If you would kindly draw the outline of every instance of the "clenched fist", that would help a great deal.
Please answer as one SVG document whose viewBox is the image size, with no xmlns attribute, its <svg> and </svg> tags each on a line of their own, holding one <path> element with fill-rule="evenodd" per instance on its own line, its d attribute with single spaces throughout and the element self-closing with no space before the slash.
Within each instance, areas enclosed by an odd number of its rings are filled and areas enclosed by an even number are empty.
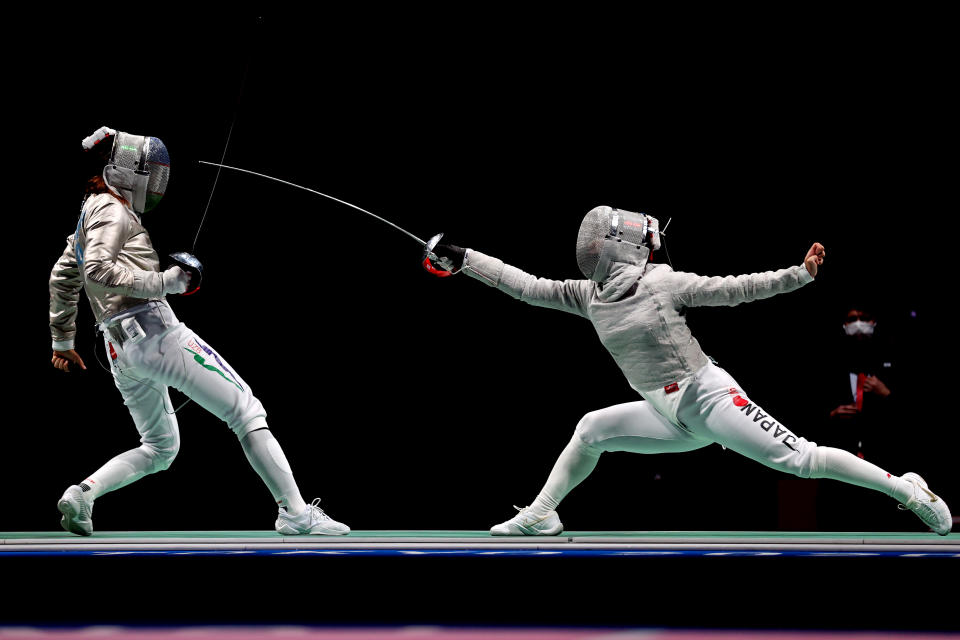
<svg viewBox="0 0 960 640">
<path fill-rule="evenodd" d="M 804 264 L 810 275 L 816 277 L 818 270 L 818 266 L 823 264 L 825 253 L 825 248 L 819 243 L 814 243 L 808 252 L 804 260 Z"/>
</svg>

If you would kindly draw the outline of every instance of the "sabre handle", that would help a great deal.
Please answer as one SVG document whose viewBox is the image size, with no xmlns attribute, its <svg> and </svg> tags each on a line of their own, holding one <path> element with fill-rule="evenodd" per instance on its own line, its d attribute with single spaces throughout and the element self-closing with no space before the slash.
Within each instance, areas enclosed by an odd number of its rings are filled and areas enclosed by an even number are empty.
<svg viewBox="0 0 960 640">
<path fill-rule="evenodd" d="M 430 260 L 430 256 L 423 258 L 422 266 L 430 273 L 438 277 L 448 277 L 454 275 L 454 271 L 447 271 L 438 269 L 434 267 Z"/>
<path fill-rule="evenodd" d="M 462 269 L 466 250 L 453 245 L 439 244 L 440 239 L 444 236 L 442 232 L 432 237 L 425 245 L 422 266 L 430 273 L 438 277 L 448 277 L 457 273 Z M 438 266 L 433 265 L 435 261 Z"/>
</svg>

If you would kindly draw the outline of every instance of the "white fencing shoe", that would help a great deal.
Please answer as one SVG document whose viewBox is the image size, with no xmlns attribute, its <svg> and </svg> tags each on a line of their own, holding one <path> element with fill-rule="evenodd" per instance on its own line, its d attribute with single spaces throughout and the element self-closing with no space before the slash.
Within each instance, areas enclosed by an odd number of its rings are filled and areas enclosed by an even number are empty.
<svg viewBox="0 0 960 640">
<path fill-rule="evenodd" d="M 563 526 L 556 511 L 551 511 L 545 516 L 535 515 L 531 507 L 520 508 L 513 505 L 520 512 L 510 520 L 494 526 L 490 530 L 491 535 L 557 535 L 563 531 Z"/>
<path fill-rule="evenodd" d="M 67 531 L 78 535 L 87 536 L 92 535 L 92 504 L 87 503 L 82 490 L 77 484 L 68 488 L 58 502 L 58 509 L 62 513 L 61 526 Z"/>
<path fill-rule="evenodd" d="M 913 485 L 913 494 L 904 505 L 898 505 L 901 509 L 913 511 L 926 524 L 935 532 L 940 535 L 947 535 L 952 527 L 952 516 L 946 504 L 943 500 L 928 489 L 927 484 L 918 474 L 911 472 L 903 474 L 902 478 Z"/>
<path fill-rule="evenodd" d="M 350 533 L 350 528 L 346 525 L 332 519 L 321 509 L 317 506 L 321 499 L 317 498 L 302 512 L 297 515 L 292 515 L 281 508 L 275 526 L 277 532 L 286 535 L 298 535 L 302 534 L 321 535 L 344 535 Z"/>
</svg>

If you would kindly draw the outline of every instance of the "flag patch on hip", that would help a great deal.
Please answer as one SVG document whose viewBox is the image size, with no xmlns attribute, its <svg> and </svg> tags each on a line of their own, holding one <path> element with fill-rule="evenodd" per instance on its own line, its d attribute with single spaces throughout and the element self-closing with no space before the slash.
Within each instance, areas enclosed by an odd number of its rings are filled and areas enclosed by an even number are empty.
<svg viewBox="0 0 960 640">
<path fill-rule="evenodd" d="M 195 339 L 191 337 L 184 348 L 193 355 L 193 360 L 206 369 L 214 372 L 233 384 L 243 391 L 243 387 L 239 383 L 234 375 L 224 364 L 213 350 L 200 343 Z M 215 366 L 207 363 L 205 356 L 211 356 L 221 368 Z"/>
</svg>

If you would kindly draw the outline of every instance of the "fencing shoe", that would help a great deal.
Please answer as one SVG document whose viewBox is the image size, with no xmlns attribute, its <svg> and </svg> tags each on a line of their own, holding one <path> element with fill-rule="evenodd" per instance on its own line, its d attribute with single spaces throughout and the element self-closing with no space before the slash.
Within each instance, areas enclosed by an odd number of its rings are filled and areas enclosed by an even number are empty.
<svg viewBox="0 0 960 640">
<path fill-rule="evenodd" d="M 563 526 L 556 512 L 552 510 L 545 516 L 534 515 L 532 507 L 519 508 L 513 505 L 520 512 L 515 516 L 506 522 L 493 526 L 490 530 L 491 535 L 557 535 L 562 532 Z"/>
<path fill-rule="evenodd" d="M 58 509 L 62 513 L 61 526 L 67 531 L 78 535 L 87 536 L 92 535 L 92 503 L 87 503 L 82 490 L 77 484 L 68 488 L 58 502 Z"/>
<path fill-rule="evenodd" d="M 940 535 L 947 535 L 952 527 L 952 516 L 945 502 L 927 488 L 927 483 L 917 473 L 910 472 L 903 474 L 902 479 L 913 485 L 913 494 L 904 505 L 897 505 L 903 510 L 911 510 L 926 524 L 935 532 Z"/>
<path fill-rule="evenodd" d="M 279 509 L 279 516 L 275 524 L 276 531 L 281 534 L 288 535 L 310 534 L 315 535 L 344 535 L 350 533 L 350 528 L 346 525 L 332 519 L 321 509 L 317 506 L 321 499 L 317 498 L 300 514 L 292 515 L 283 509 Z"/>
</svg>

